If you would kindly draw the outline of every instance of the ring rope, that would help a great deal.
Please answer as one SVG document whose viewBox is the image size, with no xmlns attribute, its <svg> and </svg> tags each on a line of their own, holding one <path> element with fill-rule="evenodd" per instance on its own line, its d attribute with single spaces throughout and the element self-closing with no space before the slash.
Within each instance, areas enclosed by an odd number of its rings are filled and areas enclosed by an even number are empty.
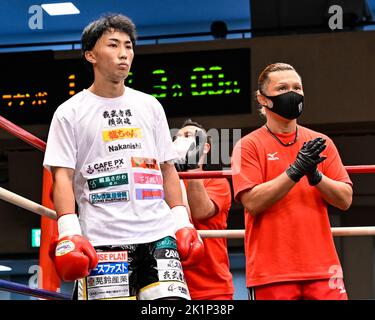
<svg viewBox="0 0 375 320">
<path fill-rule="evenodd" d="M 4 280 L 0 280 L 0 290 L 13 292 L 25 295 L 33 296 L 35 297 L 47 299 L 68 300 L 72 300 L 70 296 L 56 292 L 39 289 L 33 289 L 25 285 L 11 282 L 9 281 Z"/>
<path fill-rule="evenodd" d="M 8 202 L 20 207 L 37 214 L 51 218 L 56 220 L 57 216 L 55 211 L 50 209 L 30 200 L 10 191 L 1 187 L 0 188 L 0 199 L 1 199 Z"/>
<path fill-rule="evenodd" d="M 0 127 L 2 128 L 9 133 L 19 138 L 34 147 L 44 152 L 45 152 L 46 148 L 46 142 L 43 141 L 27 131 L 22 128 L 18 126 L 1 116 L 0 117 Z"/>
<path fill-rule="evenodd" d="M 215 178 L 231 178 L 233 174 L 231 170 L 217 170 L 213 171 L 206 171 L 184 172 L 180 172 L 178 173 L 180 178 L 183 179 L 192 179 Z M 375 165 L 356 165 L 354 166 L 345 166 L 346 171 L 350 174 L 374 174 L 375 172 Z"/>
<path fill-rule="evenodd" d="M 54 219 L 56 220 L 57 216 L 55 211 L 45 207 L 39 204 L 5 189 L 0 187 L 0 199 L 1 199 L 23 208 L 31 212 Z M 335 227 L 331 229 L 333 236 L 371 236 L 375 235 L 375 227 Z M 244 238 L 244 230 L 198 230 L 201 236 L 207 238 L 215 238 L 219 237 L 228 238 Z"/>
<path fill-rule="evenodd" d="M 34 135 L 1 116 L 0 117 L 0 128 L 2 128 L 9 133 L 19 138 L 34 147 L 44 152 L 45 152 L 46 148 L 46 142 L 38 138 Z M 188 172 L 180 172 L 179 175 L 181 179 L 185 179 L 218 178 L 231 178 L 232 174 L 231 170 L 219 170 L 215 171 Z M 348 173 L 358 174 L 369 173 L 375 173 L 375 165 L 357 165 L 355 166 L 345 166 Z"/>
<path fill-rule="evenodd" d="M 375 226 L 370 226 L 368 227 L 332 227 L 331 230 L 333 236 L 375 236 Z M 234 230 L 197 230 L 202 238 L 226 238 L 237 239 L 244 238 L 245 234 L 245 230 L 241 229 Z"/>
</svg>

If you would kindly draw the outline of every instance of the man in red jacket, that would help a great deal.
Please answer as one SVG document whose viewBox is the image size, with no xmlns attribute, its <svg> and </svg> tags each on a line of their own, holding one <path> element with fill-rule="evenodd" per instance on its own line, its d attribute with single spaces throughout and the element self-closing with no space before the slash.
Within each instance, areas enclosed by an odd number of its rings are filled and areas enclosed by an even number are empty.
<svg viewBox="0 0 375 320">
<path fill-rule="evenodd" d="M 233 295 L 234 289 L 232 279 L 232 275 L 229 268 L 229 262 L 227 246 L 227 242 L 225 238 L 208 238 L 203 240 L 205 249 L 204 256 L 198 265 L 191 267 L 184 267 L 184 272 L 187 283 L 192 299 L 207 300 L 228 300 L 233 299 Z M 231 192 L 228 180 L 225 178 L 215 179 L 207 178 L 205 179 L 185 179 L 183 185 L 186 191 L 185 199 L 190 210 L 192 222 L 197 230 L 223 230 L 227 228 L 227 222 L 228 214 L 231 204 Z M 174 137 L 174 143 L 181 159 L 176 164 L 177 171 L 182 172 L 187 172 L 202 171 L 204 166 L 204 161 L 210 151 L 211 145 L 210 138 L 203 127 L 199 124 L 190 120 L 185 121 L 182 127 Z"/>
</svg>

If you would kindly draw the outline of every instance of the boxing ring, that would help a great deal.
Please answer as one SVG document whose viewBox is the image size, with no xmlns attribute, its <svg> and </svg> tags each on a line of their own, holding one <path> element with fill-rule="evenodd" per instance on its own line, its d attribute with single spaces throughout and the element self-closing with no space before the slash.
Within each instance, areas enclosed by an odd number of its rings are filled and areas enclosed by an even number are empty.
<svg viewBox="0 0 375 320">
<path fill-rule="evenodd" d="M 0 291 L 7 291 L 32 296 L 43 299 L 66 300 L 71 300 L 70 296 L 56 292 L 60 285 L 60 280 L 56 274 L 52 260 L 49 258 L 48 251 L 50 241 L 57 233 L 56 213 L 54 209 L 51 197 L 52 187 L 52 175 L 44 168 L 43 179 L 42 204 L 39 204 L 3 188 L 0 187 L 0 199 L 32 212 L 41 216 L 41 244 L 39 254 L 39 264 L 43 271 L 41 277 L 38 273 L 38 285 L 39 289 L 33 289 L 25 285 L 19 284 L 4 280 L 0 280 Z M 0 127 L 12 135 L 15 136 L 39 150 L 44 152 L 46 148 L 46 143 L 32 134 L 0 116 Z M 331 229 L 333 236 L 375 236 L 375 226 L 368 226 L 364 227 L 332 227 Z M 239 239 L 244 238 L 245 230 L 198 230 L 199 234 L 204 238 L 224 238 Z M 232 174 L 230 170 L 223 171 L 187 172 L 178 173 L 181 179 L 225 178 L 231 179 Z M 349 174 L 375 174 L 375 165 L 358 165 L 356 166 L 344 166 Z"/>
</svg>

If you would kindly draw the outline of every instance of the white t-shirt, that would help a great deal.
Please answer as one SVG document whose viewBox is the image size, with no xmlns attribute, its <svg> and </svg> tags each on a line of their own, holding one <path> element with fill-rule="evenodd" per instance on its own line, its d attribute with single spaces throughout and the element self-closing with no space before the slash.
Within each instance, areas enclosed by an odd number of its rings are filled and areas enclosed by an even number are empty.
<svg viewBox="0 0 375 320">
<path fill-rule="evenodd" d="M 74 168 L 74 188 L 75 198 L 79 208 L 79 218 L 83 234 L 94 246 L 105 245 L 147 243 L 175 233 L 175 224 L 169 207 L 164 200 L 163 181 L 159 163 L 177 158 L 171 138 L 164 110 L 158 101 L 152 96 L 130 88 L 126 87 L 123 96 L 115 98 L 106 98 L 98 96 L 87 90 L 83 90 L 58 107 L 54 115 L 50 128 L 44 162 L 44 166 L 50 170 L 50 166 Z"/>
</svg>

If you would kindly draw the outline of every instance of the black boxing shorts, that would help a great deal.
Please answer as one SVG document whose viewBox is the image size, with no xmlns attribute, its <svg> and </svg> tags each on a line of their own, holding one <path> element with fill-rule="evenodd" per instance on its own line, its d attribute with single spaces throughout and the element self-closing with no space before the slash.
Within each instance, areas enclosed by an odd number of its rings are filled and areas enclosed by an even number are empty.
<svg viewBox="0 0 375 320">
<path fill-rule="evenodd" d="M 97 267 L 91 271 L 90 275 L 77 281 L 74 294 L 74 298 L 80 300 L 99 300 L 103 299 L 114 300 L 120 299 L 127 300 L 150 300 L 167 298 L 191 300 L 185 280 L 177 249 L 176 239 L 169 236 L 150 243 L 115 246 L 103 246 L 95 247 L 99 260 Z"/>
</svg>

